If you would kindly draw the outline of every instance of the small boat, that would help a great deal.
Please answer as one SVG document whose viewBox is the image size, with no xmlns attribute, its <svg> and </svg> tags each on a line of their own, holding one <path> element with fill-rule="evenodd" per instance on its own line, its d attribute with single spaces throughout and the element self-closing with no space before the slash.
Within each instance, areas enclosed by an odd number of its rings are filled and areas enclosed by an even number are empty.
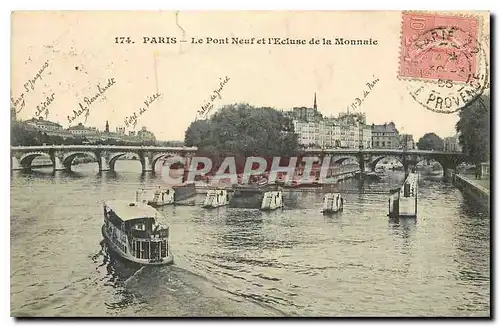
<svg viewBox="0 0 500 327">
<path fill-rule="evenodd" d="M 282 208 L 283 207 L 282 192 L 280 191 L 268 191 L 270 192 L 265 192 L 262 201 L 261 206 L 261 210 L 274 210 L 278 208 Z"/>
<path fill-rule="evenodd" d="M 125 259 L 139 264 L 148 265 L 163 265 L 173 263 L 174 258 L 170 248 L 169 239 L 169 227 L 163 227 L 158 223 L 158 219 L 163 216 L 155 209 L 144 203 L 115 200 L 104 203 L 104 223 L 102 227 L 102 233 L 106 241 L 115 252 Z"/>
<path fill-rule="evenodd" d="M 324 195 L 324 200 L 322 212 L 324 214 L 335 213 L 341 211 L 343 211 L 343 205 L 344 201 L 340 193 L 328 193 Z"/>
<path fill-rule="evenodd" d="M 147 204 L 154 207 L 159 207 L 165 205 L 169 205 L 174 203 L 175 191 L 172 189 L 166 188 L 168 189 L 162 189 L 160 188 L 154 192 L 153 200 L 148 201 Z"/>
<path fill-rule="evenodd" d="M 227 191 L 228 190 L 222 190 L 218 189 L 216 190 L 209 190 L 207 194 L 204 202 L 202 206 L 204 208 L 215 208 L 228 205 L 229 203 L 229 195 Z"/>
</svg>

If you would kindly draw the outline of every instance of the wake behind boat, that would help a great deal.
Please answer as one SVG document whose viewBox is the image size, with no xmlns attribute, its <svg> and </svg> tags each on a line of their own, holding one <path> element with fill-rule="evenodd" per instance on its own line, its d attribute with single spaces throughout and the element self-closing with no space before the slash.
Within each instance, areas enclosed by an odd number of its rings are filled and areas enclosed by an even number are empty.
<svg viewBox="0 0 500 327">
<path fill-rule="evenodd" d="M 122 257 L 133 262 L 145 265 L 161 265 L 173 263 L 174 258 L 170 248 L 169 239 L 169 227 L 162 227 L 158 222 L 158 218 L 162 216 L 156 209 L 144 203 L 115 200 L 104 203 L 104 224 L 102 227 L 102 233 L 105 239 L 112 249 Z"/>
</svg>

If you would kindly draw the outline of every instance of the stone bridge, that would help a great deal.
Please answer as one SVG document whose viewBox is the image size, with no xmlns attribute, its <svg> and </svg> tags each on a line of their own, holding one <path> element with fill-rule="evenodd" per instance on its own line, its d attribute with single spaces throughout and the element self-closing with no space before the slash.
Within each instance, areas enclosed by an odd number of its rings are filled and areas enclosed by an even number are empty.
<svg viewBox="0 0 500 327">
<path fill-rule="evenodd" d="M 330 157 L 330 164 L 339 164 L 348 159 L 354 159 L 359 163 L 361 171 L 366 172 L 373 171 L 378 162 L 383 159 L 389 157 L 393 157 L 400 161 L 404 168 L 406 176 L 419 162 L 426 160 L 434 160 L 440 163 L 443 168 L 443 174 L 447 177 L 447 171 L 451 169 L 456 169 L 457 165 L 467 160 L 466 156 L 459 152 L 450 152 L 426 150 L 383 149 L 316 149 L 308 149 L 304 151 L 306 156 L 317 156 L 322 163 L 325 157 Z"/>
<path fill-rule="evenodd" d="M 156 165 L 158 160 L 176 156 L 185 157 L 186 159 L 185 165 L 189 166 L 191 157 L 196 153 L 197 147 L 168 147 L 146 146 L 123 146 L 101 145 L 49 145 L 45 146 L 11 146 L 11 170 L 30 169 L 33 161 L 36 157 L 41 156 L 49 158 L 53 165 L 54 170 L 70 170 L 74 158 L 83 156 L 91 158 L 98 163 L 99 171 L 113 171 L 117 160 L 121 157 L 131 153 L 137 155 L 141 163 L 143 172 L 154 171 Z"/>
</svg>

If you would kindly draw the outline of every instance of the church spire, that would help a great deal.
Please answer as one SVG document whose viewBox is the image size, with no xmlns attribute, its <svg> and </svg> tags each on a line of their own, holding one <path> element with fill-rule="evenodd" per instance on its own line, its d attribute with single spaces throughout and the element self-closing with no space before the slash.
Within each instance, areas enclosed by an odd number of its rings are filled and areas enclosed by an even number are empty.
<svg viewBox="0 0 500 327">
<path fill-rule="evenodd" d="M 314 103 L 313 107 L 316 111 L 317 110 L 317 106 L 316 95 L 316 91 L 314 94 Z"/>
</svg>

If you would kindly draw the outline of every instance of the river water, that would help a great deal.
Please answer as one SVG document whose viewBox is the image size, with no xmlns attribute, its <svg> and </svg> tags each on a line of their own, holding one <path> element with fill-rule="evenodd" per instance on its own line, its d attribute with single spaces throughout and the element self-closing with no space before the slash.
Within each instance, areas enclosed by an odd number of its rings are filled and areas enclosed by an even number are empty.
<svg viewBox="0 0 500 327">
<path fill-rule="evenodd" d="M 330 217 L 321 215 L 321 194 L 300 192 L 284 194 L 285 209 L 268 213 L 253 209 L 223 208 L 209 211 L 197 206 L 170 206 L 160 209 L 171 227 L 171 243 L 176 259 L 175 265 L 160 267 L 140 267 L 123 262 L 108 252 L 101 236 L 102 201 L 112 199 L 134 199 L 137 188 L 153 188 L 163 184 L 159 175 L 141 173 L 138 161 L 118 161 L 115 172 L 98 173 L 96 164 L 82 164 L 73 168 L 74 172 L 53 172 L 49 169 L 26 172 L 13 172 L 11 179 L 11 314 L 15 316 L 490 316 L 490 224 L 488 211 L 478 206 L 451 185 L 438 179 L 421 179 L 419 191 L 419 215 L 417 219 L 388 220 L 388 195 L 368 193 L 372 190 L 387 190 L 402 183 L 404 175 L 394 171 L 378 182 L 347 181 L 338 187 L 348 190 L 365 190 L 361 193 L 345 195 L 344 212 Z M 198 194 L 196 201 L 201 204 L 203 196 Z"/>
</svg>

